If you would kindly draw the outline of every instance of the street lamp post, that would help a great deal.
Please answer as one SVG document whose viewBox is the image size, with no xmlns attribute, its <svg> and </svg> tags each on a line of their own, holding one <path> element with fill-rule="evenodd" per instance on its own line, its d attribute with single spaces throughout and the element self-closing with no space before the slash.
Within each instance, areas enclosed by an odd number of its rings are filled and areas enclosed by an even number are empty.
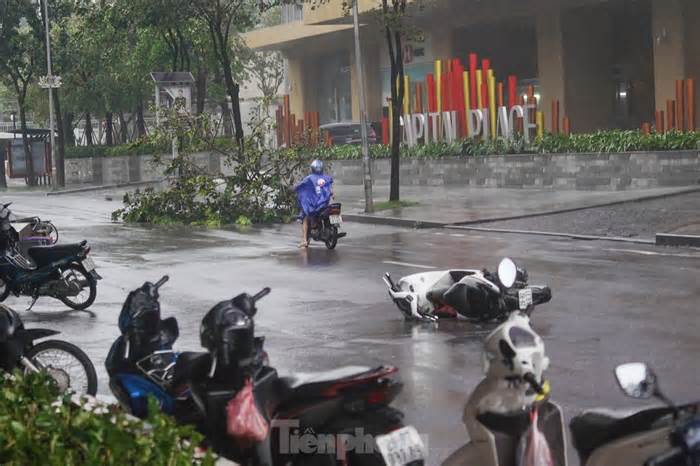
<svg viewBox="0 0 700 466">
<path fill-rule="evenodd" d="M 359 33 L 358 10 L 358 0 L 353 0 L 353 7 L 354 36 L 355 46 L 356 68 L 358 79 L 360 117 L 362 148 L 362 154 L 364 178 L 365 208 L 365 213 L 371 213 L 374 211 L 372 191 L 371 161 L 369 155 L 369 147 L 367 129 L 367 116 L 364 83 L 364 76 Z"/>
<path fill-rule="evenodd" d="M 63 185 L 64 181 L 61 172 L 61 180 L 58 179 L 58 169 L 57 165 L 54 138 L 54 112 L 53 89 L 60 87 L 61 83 L 60 77 L 53 76 L 52 71 L 52 66 L 50 42 L 50 29 L 48 11 L 48 0 L 39 0 L 43 5 L 43 13 L 45 25 L 46 55 L 47 53 L 47 75 L 44 79 L 40 79 L 40 86 L 48 88 L 49 100 L 49 126 L 51 154 L 52 172 L 52 177 L 54 186 Z"/>
</svg>

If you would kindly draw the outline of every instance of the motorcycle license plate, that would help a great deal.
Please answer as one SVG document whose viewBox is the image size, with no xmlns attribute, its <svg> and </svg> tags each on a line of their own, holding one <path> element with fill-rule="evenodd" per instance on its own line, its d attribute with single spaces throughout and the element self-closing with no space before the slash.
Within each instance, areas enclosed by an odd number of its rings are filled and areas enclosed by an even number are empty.
<svg viewBox="0 0 700 466">
<path fill-rule="evenodd" d="M 525 289 L 519 290 L 518 294 L 519 300 L 519 310 L 526 310 L 533 302 L 532 289 L 527 288 Z"/>
<path fill-rule="evenodd" d="M 340 215 L 330 215 L 329 218 L 331 224 L 334 225 L 338 225 L 342 224 L 342 216 Z"/>
<path fill-rule="evenodd" d="M 85 257 L 87 258 L 83 259 L 82 264 L 88 272 L 89 272 L 93 271 L 96 267 L 94 261 L 89 257 Z"/>
<path fill-rule="evenodd" d="M 385 435 L 377 436 L 375 440 L 378 448 L 387 466 L 400 466 L 405 465 L 414 461 L 424 460 L 427 456 L 423 442 L 416 429 L 412 426 L 407 426 Z"/>
</svg>

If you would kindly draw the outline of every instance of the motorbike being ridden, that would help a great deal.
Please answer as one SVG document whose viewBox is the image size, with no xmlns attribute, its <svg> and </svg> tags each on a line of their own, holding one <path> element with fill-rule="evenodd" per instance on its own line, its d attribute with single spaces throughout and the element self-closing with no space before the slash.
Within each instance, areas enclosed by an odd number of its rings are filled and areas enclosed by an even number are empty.
<svg viewBox="0 0 700 466">
<path fill-rule="evenodd" d="M 240 463 L 267 464 L 304 464 L 322 459 L 353 464 L 383 464 L 385 455 L 401 458 L 405 464 L 416 460 L 420 465 L 425 454 L 421 440 L 413 426 L 401 427 L 402 413 L 389 406 L 402 386 L 392 377 L 398 370 L 392 367 L 343 367 L 324 373 L 297 374 L 281 378 L 275 369 L 271 367 L 263 348 L 264 338 L 254 336 L 254 317 L 257 311 L 256 302 L 268 293 L 268 288 L 253 296 L 244 294 L 218 304 L 203 318 L 200 332 L 201 344 L 209 351 L 176 353 L 164 359 L 158 350 L 149 356 L 133 355 L 132 360 L 138 361 L 138 372 L 132 371 L 130 378 L 111 376 L 117 373 L 110 366 L 124 351 L 126 344 L 115 342 L 109 356 L 110 386 L 122 405 L 131 410 L 135 406 L 141 406 L 148 393 L 156 394 L 163 409 L 171 409 L 177 421 L 194 423 L 205 436 L 209 445 L 219 454 Z M 246 380 L 251 380 L 256 404 L 272 429 L 266 440 L 255 445 L 243 447 L 227 433 L 226 407 L 239 392 Z M 322 445 L 315 451 L 295 451 L 290 445 L 290 437 L 297 430 L 335 438 L 356 434 L 359 428 L 365 434 L 376 435 L 378 454 L 374 444 L 356 446 L 356 450 L 343 452 L 335 449 L 337 444 Z M 182 419 L 177 403 L 190 407 L 189 420 Z M 175 387 L 181 387 L 179 402 L 176 398 Z M 153 313 L 152 322 L 160 321 L 157 313 Z M 142 352 L 159 347 L 159 342 Z M 121 371 L 131 364 L 124 364 Z"/>
<path fill-rule="evenodd" d="M 680 406 L 674 405 L 661 391 L 657 381 L 657 377 L 649 366 L 643 363 L 626 363 L 615 368 L 615 377 L 622 391 L 628 396 L 639 399 L 658 398 L 668 406 L 648 408 L 634 413 L 624 412 L 617 413 L 609 410 L 591 410 L 574 417 L 570 422 L 570 426 L 573 443 L 579 454 L 580 462 L 582 466 L 700 466 L 700 403 L 693 403 Z"/>
<path fill-rule="evenodd" d="M 387 272 L 383 279 L 388 288 L 390 296 L 407 320 L 415 320 L 433 322 L 441 318 L 456 318 L 481 323 L 493 321 L 499 322 L 505 320 L 512 312 L 520 310 L 529 315 L 535 306 L 550 301 L 552 293 L 550 287 L 528 285 L 528 275 L 526 270 L 517 266 L 510 258 L 504 258 L 500 263 L 496 275 L 486 270 L 464 269 L 456 269 L 418 273 L 403 277 L 396 284 Z"/>
<path fill-rule="evenodd" d="M 73 344 L 59 340 L 47 340 L 39 343 L 35 341 L 60 333 L 54 330 L 42 329 L 26 329 L 19 315 L 7 306 L 0 304 L 0 370 L 8 372 L 19 369 L 26 373 L 35 372 L 45 372 L 53 378 L 61 392 L 73 391 L 78 394 L 95 395 L 97 390 L 97 377 L 93 364 L 85 353 Z"/>
<path fill-rule="evenodd" d="M 0 261 L 0 301 L 4 301 L 11 293 L 17 296 L 23 295 L 33 297 L 30 309 L 39 297 L 46 296 L 57 298 L 72 309 L 80 310 L 88 308 L 95 301 L 97 282 L 102 277 L 97 273 L 94 262 L 89 256 L 90 248 L 85 240 L 78 244 L 55 245 L 34 245 L 26 242 L 35 243 L 25 237 L 25 242 L 10 222 L 15 218 L 8 208 L 10 204 L 5 204 L 0 212 L 0 247 L 3 251 Z"/>
<path fill-rule="evenodd" d="M 310 218 L 307 237 L 307 241 L 313 240 L 323 242 L 327 248 L 332 250 L 336 247 L 338 239 L 345 237 L 348 233 L 339 231 L 342 226 L 341 203 L 333 203 L 327 207 L 317 216 Z"/>
</svg>

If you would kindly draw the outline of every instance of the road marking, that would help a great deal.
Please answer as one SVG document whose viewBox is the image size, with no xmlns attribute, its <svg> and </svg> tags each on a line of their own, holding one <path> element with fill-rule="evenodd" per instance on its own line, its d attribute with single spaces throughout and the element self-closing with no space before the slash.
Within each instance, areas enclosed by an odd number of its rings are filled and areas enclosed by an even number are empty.
<svg viewBox="0 0 700 466">
<path fill-rule="evenodd" d="M 385 264 L 388 264 L 402 266 L 416 268 L 430 269 L 434 269 L 437 267 L 431 266 L 408 263 L 393 261 L 388 261 L 384 260 L 386 261 L 381 261 Z"/>
<path fill-rule="evenodd" d="M 606 248 L 603 250 L 614 252 L 623 252 L 643 255 L 650 256 L 669 256 L 673 257 L 696 258 L 700 258 L 700 255 L 696 254 L 675 253 L 671 253 L 650 251 L 631 249 L 617 248 Z"/>
<path fill-rule="evenodd" d="M 452 233 L 454 234 L 450 234 L 450 236 L 455 237 L 463 237 L 466 235 L 462 234 L 456 234 Z"/>
</svg>

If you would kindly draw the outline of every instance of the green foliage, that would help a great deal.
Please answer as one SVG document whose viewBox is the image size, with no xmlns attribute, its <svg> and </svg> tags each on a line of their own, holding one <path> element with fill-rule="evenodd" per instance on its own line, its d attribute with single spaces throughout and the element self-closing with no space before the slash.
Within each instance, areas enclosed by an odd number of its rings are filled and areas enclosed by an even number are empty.
<svg viewBox="0 0 700 466">
<path fill-rule="evenodd" d="M 374 210 L 379 211 L 395 209 L 405 207 L 411 207 L 419 205 L 419 203 L 414 201 L 409 201 L 401 200 L 399 201 L 387 201 L 376 203 L 374 205 Z"/>
<path fill-rule="evenodd" d="M 307 162 L 302 152 L 297 150 L 279 151 L 267 150 L 264 144 L 265 124 L 261 124 L 245 139 L 243 148 L 229 147 L 213 138 L 213 129 L 207 127 L 208 116 L 186 117 L 172 112 L 165 118 L 161 129 L 163 138 L 175 138 L 181 142 L 177 158 L 154 158 L 154 162 L 165 165 L 167 174 L 172 177 L 169 186 L 160 192 L 152 189 L 125 195 L 123 208 L 113 212 L 112 219 L 140 223 L 204 225 L 211 227 L 230 224 L 268 223 L 288 220 L 296 210 L 296 195 L 293 188 Z M 226 174 L 209 172 L 196 164 L 190 152 L 193 148 L 221 154 L 227 167 Z"/>
<path fill-rule="evenodd" d="M 0 382 L 0 463 L 4 465 L 21 466 L 30 465 L 67 466 L 88 465 L 159 465 L 188 466 L 197 461 L 204 465 L 214 465 L 211 455 L 195 461 L 195 448 L 203 438 L 191 427 L 179 426 L 170 418 L 161 413 L 154 399 L 149 401 L 149 418 L 144 422 L 128 417 L 116 406 L 105 409 L 91 409 L 85 404 L 83 409 L 70 402 L 70 396 L 59 397 L 57 389 L 50 378 L 44 374 L 32 374 L 25 376 L 18 373 L 11 376 L 7 374 Z"/>
</svg>

